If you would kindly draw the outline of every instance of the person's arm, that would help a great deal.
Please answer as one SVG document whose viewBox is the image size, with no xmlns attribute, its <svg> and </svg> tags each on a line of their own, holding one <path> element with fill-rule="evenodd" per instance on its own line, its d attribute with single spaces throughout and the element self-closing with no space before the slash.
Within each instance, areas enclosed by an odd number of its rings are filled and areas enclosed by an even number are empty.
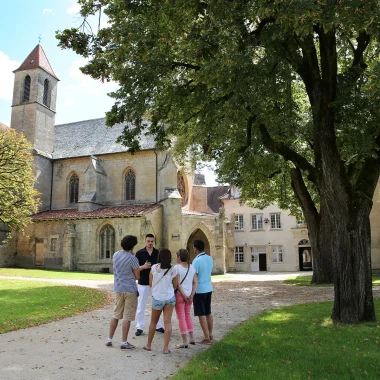
<svg viewBox="0 0 380 380">
<path fill-rule="evenodd" d="M 133 270 L 134 274 L 135 277 L 137 281 L 140 279 L 140 268 L 135 269 Z"/>
<path fill-rule="evenodd" d="M 145 263 L 139 266 L 139 271 L 146 270 L 144 269 L 148 269 L 152 266 L 151 265 L 147 260 Z M 141 261 L 142 259 L 139 252 L 137 252 L 135 257 L 138 259 L 139 264 L 141 264 Z"/>
<path fill-rule="evenodd" d="M 192 287 L 192 291 L 190 296 L 189 297 L 189 301 L 192 301 L 197 289 L 198 285 L 198 277 L 196 273 L 195 273 L 193 278 Z"/>
<path fill-rule="evenodd" d="M 149 286 L 152 287 L 153 279 L 153 272 L 151 271 L 149 275 Z"/>
<path fill-rule="evenodd" d="M 180 289 L 182 289 L 180 284 L 180 280 L 179 282 L 178 279 L 179 275 L 176 275 L 173 279 L 172 281 L 173 287 L 175 290 L 178 286 L 178 288 L 182 295 L 182 293 Z"/>
<path fill-rule="evenodd" d="M 138 259 L 136 259 L 135 261 L 134 259 L 133 266 L 133 272 L 136 280 L 138 281 L 140 278 L 140 271 Z"/>
</svg>

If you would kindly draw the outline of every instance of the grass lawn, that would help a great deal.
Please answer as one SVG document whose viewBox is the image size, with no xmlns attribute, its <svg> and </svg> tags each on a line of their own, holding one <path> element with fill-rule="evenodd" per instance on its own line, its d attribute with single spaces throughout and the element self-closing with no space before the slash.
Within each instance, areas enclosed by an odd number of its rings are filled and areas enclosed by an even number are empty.
<svg viewBox="0 0 380 380">
<path fill-rule="evenodd" d="M 0 268 L 0 276 L 12 276 L 25 277 L 36 278 L 69 279 L 92 280 L 96 280 L 113 281 L 114 277 L 113 274 L 99 273 L 82 272 L 64 271 L 60 270 L 38 269 L 30 269 L 8 268 Z"/>
<path fill-rule="evenodd" d="M 262 380 L 285 379 L 297 380 L 314 379 L 328 380 L 335 379 L 380 379 L 380 322 L 363 324 L 358 326 L 333 324 L 330 319 L 332 302 L 290 306 L 272 310 L 259 315 L 242 324 L 222 340 L 209 349 L 200 353 L 187 365 L 178 372 L 172 379 L 179 380 L 185 380 L 210 378 L 215 379 L 258 379 Z M 380 300 L 376 300 L 376 312 L 380 317 Z"/>
<path fill-rule="evenodd" d="M 5 279 L 0 280 L 0 333 L 3 333 L 45 323 L 51 321 L 82 313 L 100 307 L 108 302 L 107 295 L 98 290 L 74 286 L 64 286 L 40 282 Z"/>
<path fill-rule="evenodd" d="M 332 284 L 330 285 L 325 284 L 321 285 L 319 285 L 311 284 L 312 275 L 308 276 L 296 276 L 290 277 L 284 281 L 287 284 L 299 286 L 332 286 Z M 380 275 L 377 274 L 372 276 L 372 282 L 373 286 L 380 286 Z"/>
</svg>

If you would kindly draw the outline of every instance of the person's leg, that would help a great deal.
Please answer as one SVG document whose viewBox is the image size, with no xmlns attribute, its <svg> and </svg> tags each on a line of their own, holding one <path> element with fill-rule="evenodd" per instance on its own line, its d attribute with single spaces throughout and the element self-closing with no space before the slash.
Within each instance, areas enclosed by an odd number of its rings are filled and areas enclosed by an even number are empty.
<svg viewBox="0 0 380 380">
<path fill-rule="evenodd" d="M 109 341 L 112 341 L 114 334 L 118 325 L 118 319 L 112 318 L 110 323 L 109 336 L 108 335 Z"/>
<path fill-rule="evenodd" d="M 210 340 L 213 340 L 213 317 L 211 313 L 211 306 L 212 292 L 210 292 L 206 294 L 205 299 L 205 312 L 208 329 L 209 337 Z"/>
<path fill-rule="evenodd" d="M 206 320 L 208 329 L 209 337 L 210 340 L 213 340 L 213 318 L 212 314 L 210 314 L 206 316 Z"/>
<path fill-rule="evenodd" d="M 166 304 L 163 309 L 164 319 L 165 332 L 164 335 L 164 344 L 163 353 L 166 354 L 170 352 L 169 349 L 169 344 L 172 332 L 172 325 L 171 320 L 174 307 L 174 305 Z"/>
<path fill-rule="evenodd" d="M 190 339 L 190 343 L 193 343 L 194 341 L 194 334 L 193 336 L 194 326 L 193 321 L 190 313 L 191 311 L 191 306 L 192 306 L 191 302 L 186 302 L 185 305 L 185 320 Z"/>
<path fill-rule="evenodd" d="M 152 309 L 151 320 L 149 328 L 148 339 L 147 345 L 145 347 L 146 349 L 151 350 L 151 345 L 154 337 L 157 324 L 158 321 L 160 317 L 162 310 L 158 310 Z"/>
<path fill-rule="evenodd" d="M 123 320 L 122 323 L 122 342 L 127 342 L 129 330 L 130 328 L 130 321 L 126 320 Z"/>
<path fill-rule="evenodd" d="M 162 333 L 164 329 L 163 327 L 162 318 L 160 317 L 157 323 L 156 327 L 156 331 L 158 331 Z M 150 290 L 150 295 L 151 293 L 151 288 Z"/>
<path fill-rule="evenodd" d="M 112 340 L 115 332 L 118 325 L 118 320 L 122 318 L 123 311 L 124 305 L 124 301 L 123 294 L 121 293 L 116 293 L 115 296 L 114 308 L 113 313 L 113 317 L 110 322 L 109 334 L 108 337 L 107 341 L 106 346 L 111 347 L 112 345 Z"/>
<path fill-rule="evenodd" d="M 180 330 L 182 337 L 183 343 L 187 345 L 187 334 L 188 332 L 185 319 L 185 303 L 183 298 L 181 294 L 177 293 L 176 296 L 176 303 L 175 308 Z"/>
<path fill-rule="evenodd" d="M 210 341 L 209 330 L 208 331 L 208 326 L 206 318 L 206 316 L 199 316 L 199 320 L 200 324 L 203 334 L 204 338 L 203 339 L 198 342 L 200 343 L 205 343 Z"/>
<path fill-rule="evenodd" d="M 136 315 L 136 329 L 140 330 L 144 330 L 145 326 L 145 311 L 148 298 L 150 294 L 150 286 L 148 285 L 138 285 L 138 291 L 139 293 L 137 310 Z"/>
<path fill-rule="evenodd" d="M 135 347 L 127 342 L 129 330 L 130 330 L 131 321 L 133 321 L 135 317 L 137 308 L 137 296 L 136 292 L 131 293 L 124 293 L 124 308 L 123 312 L 122 331 L 122 342 L 121 349 L 130 349 Z"/>
</svg>

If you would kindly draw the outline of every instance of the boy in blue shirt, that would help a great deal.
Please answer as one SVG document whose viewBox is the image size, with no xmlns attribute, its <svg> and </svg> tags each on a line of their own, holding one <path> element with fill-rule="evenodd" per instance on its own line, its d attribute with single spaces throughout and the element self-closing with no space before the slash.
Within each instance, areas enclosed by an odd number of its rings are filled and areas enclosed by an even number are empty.
<svg viewBox="0 0 380 380">
<path fill-rule="evenodd" d="M 204 336 L 205 337 L 196 343 L 206 344 L 210 343 L 213 339 L 212 330 L 213 332 L 213 318 L 211 312 L 211 301 L 212 291 L 211 274 L 213 266 L 213 259 L 204 252 L 204 242 L 201 240 L 195 240 L 193 244 L 194 251 L 197 256 L 194 259 L 192 263 L 196 271 L 198 278 L 198 286 L 193 299 L 194 315 L 199 317 L 199 320 Z"/>
</svg>

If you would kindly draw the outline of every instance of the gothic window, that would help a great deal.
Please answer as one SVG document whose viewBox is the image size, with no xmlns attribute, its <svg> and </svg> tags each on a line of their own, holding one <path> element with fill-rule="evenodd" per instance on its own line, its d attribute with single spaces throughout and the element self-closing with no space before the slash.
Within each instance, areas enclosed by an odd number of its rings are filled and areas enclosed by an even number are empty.
<svg viewBox="0 0 380 380">
<path fill-rule="evenodd" d="M 43 100 L 43 104 L 47 106 L 48 106 L 48 101 L 49 87 L 49 83 L 48 79 L 45 79 L 44 84 Z"/>
<path fill-rule="evenodd" d="M 69 203 L 78 203 L 78 194 L 79 184 L 79 180 L 78 176 L 74 173 L 70 178 L 69 183 Z"/>
<path fill-rule="evenodd" d="M 133 170 L 128 170 L 125 176 L 125 199 L 128 200 L 135 200 L 135 189 L 136 179 L 135 174 Z"/>
<path fill-rule="evenodd" d="M 23 98 L 23 102 L 29 102 L 30 96 L 31 79 L 29 75 L 28 74 L 25 78 L 24 83 L 24 89 Z"/>
<path fill-rule="evenodd" d="M 187 202 L 187 196 L 185 180 L 182 172 L 180 171 L 178 171 L 177 176 L 177 188 L 182 199 L 182 205 L 184 206 Z"/>
<path fill-rule="evenodd" d="M 115 232 L 114 228 L 110 225 L 105 225 L 102 229 L 100 233 L 100 258 L 103 259 L 107 259 L 112 258 L 115 251 Z"/>
</svg>

